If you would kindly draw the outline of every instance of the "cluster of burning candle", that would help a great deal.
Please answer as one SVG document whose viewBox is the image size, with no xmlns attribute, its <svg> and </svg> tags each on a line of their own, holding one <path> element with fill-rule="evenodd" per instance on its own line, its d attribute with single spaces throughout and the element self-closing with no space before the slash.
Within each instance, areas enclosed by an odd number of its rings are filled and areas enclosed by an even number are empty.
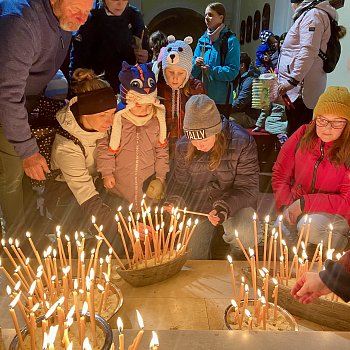
<svg viewBox="0 0 350 350">
<path fill-rule="evenodd" d="M 290 263 L 288 247 L 283 237 L 282 230 L 282 215 L 278 219 L 278 229 L 272 228 L 269 238 L 269 216 L 265 217 L 264 232 L 263 261 L 259 261 L 258 248 L 257 217 L 255 213 L 253 217 L 254 239 L 254 247 L 246 250 L 240 240 L 238 232 L 235 231 L 236 240 L 250 266 L 251 276 L 251 283 L 253 290 L 254 313 L 252 316 L 246 308 L 248 304 L 249 288 L 248 284 L 244 284 L 244 276 L 238 293 L 237 294 L 234 268 L 232 257 L 228 255 L 232 279 L 233 296 L 232 305 L 235 311 L 235 318 L 241 330 L 243 321 L 246 317 L 251 330 L 253 317 L 255 317 L 255 326 L 266 330 L 266 321 L 269 316 L 268 310 L 269 308 L 269 278 L 272 278 L 274 287 L 273 289 L 272 298 L 274 305 L 274 321 L 277 316 L 278 294 L 278 289 L 279 285 L 284 285 L 288 286 L 293 276 L 297 281 L 306 271 L 314 271 L 316 262 L 318 273 L 323 267 L 323 255 L 324 245 L 323 240 L 318 244 L 310 264 L 306 251 L 310 236 L 311 218 L 306 217 L 300 231 L 296 247 L 292 248 L 294 256 Z M 334 251 L 331 247 L 333 228 L 330 224 L 329 229 L 328 240 L 327 259 L 332 259 L 332 255 Z M 262 280 L 262 284 L 263 296 L 261 290 L 257 288 L 259 275 Z M 277 258 L 278 249 L 281 254 L 278 263 Z M 336 254 L 339 260 L 342 254 Z M 301 255 L 298 254 L 301 247 Z"/>
<path fill-rule="evenodd" d="M 70 237 L 65 235 L 66 243 L 66 251 L 61 236 L 60 227 L 56 227 L 58 252 L 50 247 L 44 251 L 42 259 L 31 238 L 30 232 L 27 236 L 37 263 L 31 264 L 19 246 L 18 240 L 9 239 L 9 244 L 14 256 L 6 246 L 6 242 L 2 240 L 3 249 L 14 268 L 14 272 L 11 276 L 0 261 L 0 269 L 8 280 L 7 292 L 12 301 L 10 305 L 10 312 L 19 340 L 20 348 L 23 348 L 23 341 L 14 308 L 18 307 L 31 338 L 31 349 L 41 348 L 41 344 L 37 344 L 34 335 L 37 329 L 36 318 L 41 315 L 45 315 L 42 323 L 42 344 L 46 343 L 48 348 L 53 349 L 52 345 L 49 346 L 54 334 L 59 333 L 62 344 L 68 350 L 70 346 L 69 329 L 73 323 L 73 315 L 75 314 L 79 336 L 79 344 L 88 348 L 88 341 L 84 340 L 86 327 L 85 322 L 86 315 L 89 311 L 90 326 L 93 344 L 96 345 L 96 325 L 95 314 L 101 314 L 101 311 L 106 309 L 108 297 L 111 293 L 110 289 L 112 250 L 109 250 L 109 254 L 105 258 L 99 257 L 99 252 L 103 239 L 97 235 L 97 247 L 92 250 L 88 265 L 85 264 L 85 253 L 84 248 L 85 238 L 83 233 L 75 233 L 75 239 L 78 258 L 74 267 L 72 260 L 72 249 Z M 53 323 L 57 325 L 57 330 L 52 330 L 45 335 L 48 325 Z M 73 279 L 73 267 L 77 277 Z M 33 268 L 37 264 L 37 269 Z"/>
<path fill-rule="evenodd" d="M 124 265 L 103 233 L 103 226 L 96 225 L 96 218 L 92 216 L 92 221 L 99 235 L 111 249 L 121 268 L 133 270 L 159 265 L 184 254 L 186 252 L 188 244 L 198 223 L 198 218 L 193 222 L 192 218 L 187 218 L 188 213 L 186 209 L 172 208 L 169 226 L 166 230 L 164 218 L 164 208 L 155 207 L 152 213 L 151 207 L 147 207 L 144 198 L 141 203 L 141 214 L 132 212 L 132 203 L 129 207 L 129 214 L 126 221 L 119 206 L 118 211 L 115 217 L 127 260 L 128 266 Z M 133 255 L 129 254 L 128 243 L 130 243 Z M 143 237 L 143 242 L 140 241 Z"/>
<path fill-rule="evenodd" d="M 133 341 L 131 345 L 128 348 L 128 350 L 136 350 L 138 349 L 142 339 L 144 332 L 144 323 L 141 315 L 139 311 L 137 309 L 136 311 L 137 317 L 140 329 Z M 123 323 L 122 319 L 118 316 L 117 322 L 117 326 L 119 333 L 119 350 L 124 350 L 125 348 L 125 343 L 123 331 Z M 157 334 L 155 331 L 152 331 L 152 338 L 149 347 L 150 350 L 158 350 L 159 346 L 159 342 Z"/>
</svg>

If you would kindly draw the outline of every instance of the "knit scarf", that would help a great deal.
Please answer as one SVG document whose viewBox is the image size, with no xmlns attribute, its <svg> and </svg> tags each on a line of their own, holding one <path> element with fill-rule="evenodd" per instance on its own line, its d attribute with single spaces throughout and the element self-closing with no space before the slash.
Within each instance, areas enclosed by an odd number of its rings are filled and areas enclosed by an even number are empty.
<svg viewBox="0 0 350 350">
<path fill-rule="evenodd" d="M 122 113 L 122 117 L 123 117 L 131 122 L 135 125 L 138 126 L 142 126 L 146 124 L 155 114 L 155 111 L 153 105 L 152 108 L 151 112 L 147 115 L 142 117 L 136 116 L 133 114 L 132 114 L 130 110 L 124 110 L 124 113 Z"/>
<path fill-rule="evenodd" d="M 325 0 L 304 0 L 297 8 L 293 16 L 294 23 L 305 11 L 306 11 L 314 7 Z"/>
<path fill-rule="evenodd" d="M 210 40 L 210 42 L 211 44 L 215 42 L 219 38 L 221 31 L 225 28 L 225 24 L 223 22 L 219 27 L 214 30 L 207 29 L 207 34 Z"/>
<path fill-rule="evenodd" d="M 122 117 L 130 121 L 138 126 L 142 126 L 146 124 L 152 117 L 156 117 L 158 119 L 160 128 L 159 139 L 159 145 L 166 145 L 166 131 L 165 112 L 165 108 L 156 97 L 157 95 L 157 89 L 153 93 L 147 94 L 140 94 L 135 91 L 131 90 L 127 94 L 126 99 L 127 103 L 125 108 L 117 112 L 114 117 L 110 138 L 109 148 L 111 152 L 116 153 L 120 150 L 120 144 L 122 129 Z M 148 115 L 144 117 L 138 117 L 132 114 L 130 110 L 136 105 L 136 102 L 141 103 L 151 103 L 153 106 L 152 112 Z"/>
</svg>

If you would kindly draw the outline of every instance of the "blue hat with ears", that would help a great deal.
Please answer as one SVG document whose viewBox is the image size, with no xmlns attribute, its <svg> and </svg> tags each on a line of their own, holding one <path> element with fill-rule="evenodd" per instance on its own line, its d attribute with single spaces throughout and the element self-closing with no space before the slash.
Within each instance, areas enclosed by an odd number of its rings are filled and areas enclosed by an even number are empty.
<svg viewBox="0 0 350 350">
<path fill-rule="evenodd" d="M 269 37 L 275 35 L 269 30 L 265 30 L 261 31 L 260 36 L 260 40 L 262 44 L 266 43 L 269 38 Z"/>
</svg>

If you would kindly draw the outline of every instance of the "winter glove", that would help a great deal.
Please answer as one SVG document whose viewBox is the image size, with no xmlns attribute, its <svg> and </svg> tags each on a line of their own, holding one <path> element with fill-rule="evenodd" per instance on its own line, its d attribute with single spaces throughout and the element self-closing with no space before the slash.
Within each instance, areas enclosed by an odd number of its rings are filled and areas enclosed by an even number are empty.
<svg viewBox="0 0 350 350">
<path fill-rule="evenodd" d="M 158 201 L 164 198 L 164 187 L 163 183 L 160 179 L 156 178 L 157 179 L 152 180 L 149 185 L 146 191 L 147 198 L 148 197 L 156 201 Z"/>
</svg>

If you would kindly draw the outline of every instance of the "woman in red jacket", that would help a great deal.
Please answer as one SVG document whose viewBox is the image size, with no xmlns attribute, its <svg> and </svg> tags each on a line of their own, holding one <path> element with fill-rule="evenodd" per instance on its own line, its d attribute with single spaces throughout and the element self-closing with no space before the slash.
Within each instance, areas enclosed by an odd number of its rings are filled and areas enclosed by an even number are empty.
<svg viewBox="0 0 350 350">
<path fill-rule="evenodd" d="M 350 94 L 346 87 L 330 87 L 320 97 L 314 111 L 313 121 L 308 125 L 304 125 L 297 130 L 282 148 L 273 169 L 272 183 L 277 209 L 283 213 L 285 224 L 298 232 L 305 219 L 305 213 L 312 219 L 309 242 L 317 245 L 323 239 L 324 245 L 328 243 L 329 224 L 333 224 L 333 232 L 331 246 L 337 250 L 343 250 L 348 242 L 350 214 Z"/>
</svg>

